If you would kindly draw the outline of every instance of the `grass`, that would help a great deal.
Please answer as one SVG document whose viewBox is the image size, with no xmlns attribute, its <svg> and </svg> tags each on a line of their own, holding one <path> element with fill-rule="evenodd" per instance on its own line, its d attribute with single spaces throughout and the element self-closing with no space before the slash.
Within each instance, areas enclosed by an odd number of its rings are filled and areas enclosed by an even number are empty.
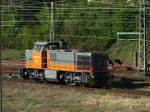
<svg viewBox="0 0 150 112">
<path fill-rule="evenodd" d="M 3 111 L 6 112 L 149 112 L 150 108 L 150 105 L 149 98 L 128 98 L 124 97 L 116 96 L 113 95 L 108 93 L 107 90 L 99 89 L 81 88 L 83 87 L 75 88 L 60 85 L 56 85 L 52 84 L 46 85 L 22 83 L 4 82 L 3 85 L 4 85 L 3 90 Z"/>
<path fill-rule="evenodd" d="M 112 59 L 117 59 L 115 58 L 123 60 L 127 62 L 132 65 L 134 64 L 134 57 L 135 59 L 134 54 L 136 52 L 138 52 L 138 43 L 136 42 L 120 41 L 120 42 L 113 45 L 108 51 L 109 55 L 111 58 Z"/>
<path fill-rule="evenodd" d="M 17 60 L 21 57 L 25 55 L 25 51 L 23 50 L 7 49 L 6 50 L 2 50 L 1 54 L 2 60 Z"/>
</svg>

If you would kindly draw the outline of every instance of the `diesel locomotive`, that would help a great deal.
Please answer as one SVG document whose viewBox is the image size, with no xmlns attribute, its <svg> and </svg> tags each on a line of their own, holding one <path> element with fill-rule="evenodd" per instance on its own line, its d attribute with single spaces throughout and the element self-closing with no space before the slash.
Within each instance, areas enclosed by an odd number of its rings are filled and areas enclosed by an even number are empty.
<svg viewBox="0 0 150 112">
<path fill-rule="evenodd" d="M 60 41 L 58 42 L 35 42 L 34 44 L 34 48 L 31 50 L 26 50 L 25 55 L 26 59 L 26 63 L 24 67 L 21 71 L 21 76 L 25 79 L 29 79 L 41 81 L 48 81 L 61 83 L 65 84 L 76 85 L 82 85 L 80 84 L 86 85 L 99 87 L 102 86 L 109 87 L 111 84 L 112 77 L 113 75 L 111 71 L 113 70 L 113 66 L 111 62 L 106 53 L 100 53 L 88 52 L 73 50 L 67 49 L 67 45 L 64 41 Z"/>
</svg>

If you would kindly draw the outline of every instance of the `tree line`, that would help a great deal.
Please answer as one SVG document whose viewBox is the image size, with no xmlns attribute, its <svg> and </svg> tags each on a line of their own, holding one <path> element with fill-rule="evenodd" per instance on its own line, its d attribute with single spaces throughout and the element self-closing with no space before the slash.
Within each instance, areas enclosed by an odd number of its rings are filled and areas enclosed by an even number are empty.
<svg viewBox="0 0 150 112">
<path fill-rule="evenodd" d="M 54 26 L 55 38 L 57 40 L 64 39 L 68 44 L 69 48 L 86 50 L 89 51 L 105 51 L 111 48 L 112 44 L 116 44 L 117 36 L 117 32 L 137 32 L 139 23 L 139 5 L 138 0 L 131 0 L 128 4 L 128 1 L 122 0 L 94 0 L 88 3 L 87 0 L 57 0 L 54 4 L 54 18 L 53 22 Z M 1 20 L 2 25 L 1 29 L 3 40 L 3 48 L 6 49 L 12 49 L 12 48 L 21 50 L 30 48 L 33 46 L 33 42 L 42 40 L 44 41 L 49 40 L 51 15 L 50 11 L 51 7 L 50 1 L 38 0 L 29 0 L 19 1 L 13 0 L 15 5 L 10 5 L 11 7 L 6 8 L 2 9 Z M 120 38 L 135 38 L 135 36 L 127 36 L 125 35 Z M 8 5 L 8 1 L 2 0 L 2 3 Z"/>
</svg>

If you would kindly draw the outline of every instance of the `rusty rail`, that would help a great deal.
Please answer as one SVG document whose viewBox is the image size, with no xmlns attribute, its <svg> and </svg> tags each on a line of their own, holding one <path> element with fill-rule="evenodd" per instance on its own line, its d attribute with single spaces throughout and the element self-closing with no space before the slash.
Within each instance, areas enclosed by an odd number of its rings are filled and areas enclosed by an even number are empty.
<svg viewBox="0 0 150 112">
<path fill-rule="evenodd" d="M 1 69 L 0 67 L 1 72 L 14 73 L 19 72 L 21 68 L 25 65 L 25 62 L 24 61 L 20 61 L 12 60 L 11 61 L 7 60 L 2 60 L 1 63 Z"/>
<path fill-rule="evenodd" d="M 112 88 L 111 93 L 118 95 L 118 94 L 122 96 L 133 97 L 140 97 L 141 96 L 150 97 L 150 91 L 141 90 L 129 89 L 117 89 L 119 88 L 115 89 L 117 88 L 113 89 Z"/>
</svg>

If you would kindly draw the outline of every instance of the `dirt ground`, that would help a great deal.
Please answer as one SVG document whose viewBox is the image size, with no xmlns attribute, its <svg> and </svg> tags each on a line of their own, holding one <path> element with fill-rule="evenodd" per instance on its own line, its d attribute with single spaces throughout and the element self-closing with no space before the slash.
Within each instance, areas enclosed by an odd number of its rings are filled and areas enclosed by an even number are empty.
<svg viewBox="0 0 150 112">
<path fill-rule="evenodd" d="M 121 96 L 117 96 L 109 93 L 107 90 L 101 89 L 93 89 L 82 87 L 77 88 L 75 87 L 69 87 L 61 85 L 55 84 L 45 84 L 47 85 L 41 84 L 20 83 L 19 82 L 15 83 L 16 82 L 3 82 L 3 111 L 6 112 L 149 112 L 150 108 L 150 98 L 138 97 L 140 98 L 130 98 Z"/>
</svg>

